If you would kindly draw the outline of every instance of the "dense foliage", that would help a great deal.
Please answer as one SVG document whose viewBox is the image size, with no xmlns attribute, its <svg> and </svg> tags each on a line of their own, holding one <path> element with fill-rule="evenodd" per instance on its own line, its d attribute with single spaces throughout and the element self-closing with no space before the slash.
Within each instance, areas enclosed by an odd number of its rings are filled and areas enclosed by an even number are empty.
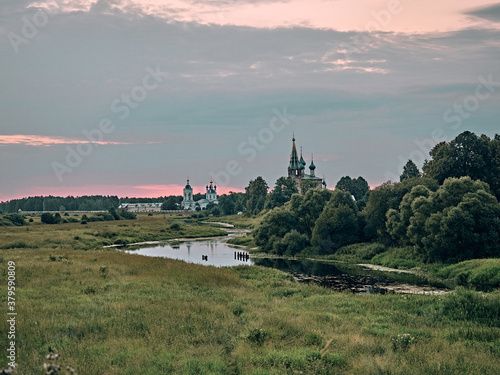
<svg viewBox="0 0 500 375">
<path fill-rule="evenodd" d="M 405 165 L 399 182 L 387 182 L 370 191 L 367 182 L 361 177 L 355 179 L 345 176 L 338 181 L 335 191 L 311 188 L 299 194 L 293 192 L 294 187 L 290 179 L 280 178 L 267 198 L 265 207 L 272 210 L 265 215 L 259 228 L 254 231 L 255 243 L 264 251 L 282 255 L 294 255 L 301 252 L 325 255 L 334 254 L 340 247 L 368 240 L 399 247 L 399 251 L 427 262 L 441 261 L 454 262 L 477 258 L 494 257 L 500 255 L 500 205 L 496 197 L 500 192 L 500 137 L 496 135 L 493 140 L 485 136 L 478 137 L 470 132 L 464 132 L 448 143 L 444 142 L 437 145 L 429 154 L 434 158 L 424 164 L 424 174 L 410 159 Z"/>
<path fill-rule="evenodd" d="M 416 164 L 411 160 L 409 160 L 406 164 L 403 169 L 403 171 L 400 177 L 400 182 L 401 182 L 407 179 L 419 177 L 421 176 L 421 173 L 418 168 Z"/>
<path fill-rule="evenodd" d="M 17 214 L 7 214 L 3 215 L 0 215 L 0 226 L 21 226 L 25 225 L 25 223 L 23 215 Z"/>
<path fill-rule="evenodd" d="M 348 192 L 353 196 L 354 196 L 356 201 L 363 199 L 366 194 L 369 190 L 369 186 L 367 182 L 363 177 L 359 177 L 354 179 L 348 176 L 343 176 L 338 182 L 335 187 L 337 189 Z"/>
<path fill-rule="evenodd" d="M 432 159 L 424 164 L 423 170 L 426 175 L 435 179 L 441 184 L 448 178 L 468 176 L 475 180 L 480 180 L 489 184 L 492 192 L 498 198 L 500 198 L 500 135 L 496 134 L 492 140 L 485 135 L 478 136 L 470 131 L 465 131 L 450 142 L 442 142 L 436 145 L 430 152 Z"/>
<path fill-rule="evenodd" d="M 485 183 L 480 181 L 473 181 L 470 177 L 450 178 L 435 192 L 431 192 L 423 186 L 416 186 L 404 198 L 400 206 L 399 212 L 394 210 L 388 212 L 388 226 L 392 235 L 400 241 L 406 241 L 416 246 L 423 255 L 424 259 L 430 261 L 460 261 L 468 259 L 496 256 L 500 254 L 500 206 L 496 198 L 490 192 L 489 186 Z M 402 228 L 398 228 L 398 221 Z"/>
<path fill-rule="evenodd" d="M 270 209 L 282 206 L 291 199 L 292 195 L 299 192 L 295 180 L 290 177 L 281 177 L 276 181 L 274 189 L 267 195 L 265 203 L 265 208 Z"/>
<path fill-rule="evenodd" d="M 343 246 L 354 243 L 359 241 L 359 224 L 357 208 L 349 192 L 335 191 L 316 221 L 311 238 L 311 242 L 319 254 L 328 254 Z"/>
<path fill-rule="evenodd" d="M 268 190 L 268 186 L 265 180 L 260 176 L 255 179 L 256 180 L 251 180 L 249 184 L 246 188 L 246 193 L 247 197 L 246 208 L 249 214 L 256 214 L 263 210 L 267 195 Z"/>
</svg>

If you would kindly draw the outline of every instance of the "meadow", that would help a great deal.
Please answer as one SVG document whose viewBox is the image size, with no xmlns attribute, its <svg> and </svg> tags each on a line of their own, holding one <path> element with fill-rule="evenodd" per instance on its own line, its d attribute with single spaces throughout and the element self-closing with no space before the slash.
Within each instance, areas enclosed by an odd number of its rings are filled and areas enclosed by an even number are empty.
<svg viewBox="0 0 500 375">
<path fill-rule="evenodd" d="M 3 283 L 0 306 L 6 306 L 7 267 L 9 260 L 16 264 L 17 352 L 18 374 L 42 374 L 46 355 L 51 352 L 60 354 L 59 363 L 72 366 L 80 374 L 399 374 L 500 374 L 500 292 L 483 293 L 461 288 L 443 296 L 355 294 L 334 292 L 317 286 L 300 284 L 287 274 L 275 270 L 258 267 L 214 268 L 167 259 L 143 257 L 100 246 L 121 238 L 128 241 L 176 238 L 192 235 L 216 235 L 219 229 L 186 223 L 184 217 L 139 215 L 138 220 L 80 224 L 40 225 L 0 228 L 0 272 Z M 7 346 L 7 321 L 3 318 L 0 322 L 0 342 L 3 351 Z M 27 244 L 17 248 L 7 247 L 18 240 Z M 7 359 L 0 356 L 0 366 L 6 366 Z M 109 232 L 112 236 L 95 235 Z"/>
<path fill-rule="evenodd" d="M 41 224 L 39 215 L 32 217 L 33 222 L 26 226 L 14 227 L 0 227 L 0 249 L 41 248 L 84 250 L 97 249 L 115 244 L 121 245 L 149 241 L 163 241 L 181 238 L 193 238 L 223 236 L 227 234 L 224 230 L 208 225 L 199 225 L 193 222 L 186 214 L 157 214 L 150 216 L 143 214 L 138 215 L 136 220 L 125 220 L 90 222 L 82 225 L 80 222 L 60 224 Z M 70 215 L 80 221 L 82 215 Z"/>
</svg>

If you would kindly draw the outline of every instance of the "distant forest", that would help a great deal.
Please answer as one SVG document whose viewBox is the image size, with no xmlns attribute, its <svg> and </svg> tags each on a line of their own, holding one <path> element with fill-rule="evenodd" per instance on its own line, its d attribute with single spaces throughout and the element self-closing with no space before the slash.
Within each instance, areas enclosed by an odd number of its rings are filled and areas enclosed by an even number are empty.
<svg viewBox="0 0 500 375">
<path fill-rule="evenodd" d="M 116 196 L 105 196 L 97 195 L 95 196 L 83 196 L 79 197 L 67 196 L 69 197 L 41 196 L 31 197 L 20 199 L 16 199 L 6 202 L 0 203 L 0 212 L 9 213 L 14 213 L 20 210 L 25 211 L 107 211 L 112 208 L 117 209 L 120 204 L 125 202 L 130 203 L 134 203 L 139 202 L 143 203 L 162 202 L 168 197 L 150 198 L 119 198 Z"/>
<path fill-rule="evenodd" d="M 203 210 L 198 206 L 193 216 L 216 216 L 242 213 L 248 216 L 264 215 L 260 225 L 252 231 L 255 243 L 263 251 L 279 255 L 315 254 L 329 255 L 346 246 L 363 243 L 378 243 L 403 249 L 406 255 L 414 254 L 425 261 L 460 261 L 468 259 L 500 256 L 500 135 L 491 138 L 466 131 L 451 141 L 438 143 L 430 152 L 431 160 L 426 160 L 421 171 L 411 159 L 406 164 L 398 182 L 389 181 L 371 190 L 363 177 L 353 178 L 344 175 L 337 183 L 334 190 L 318 189 L 304 181 L 299 187 L 290 177 L 279 177 L 272 189 L 261 176 L 249 182 L 244 193 L 232 193 L 218 196 L 219 205 L 211 203 Z M 17 211 L 109 211 L 107 218 L 122 217 L 126 212 L 116 213 L 119 204 L 125 202 L 161 202 L 164 210 L 177 210 L 183 196 L 151 198 L 120 198 L 113 196 L 55 197 L 50 196 L 18 199 L 0 204 L 0 225 L 26 225 L 25 217 Z M 193 199 L 198 200 L 204 196 L 196 193 Z"/>
</svg>

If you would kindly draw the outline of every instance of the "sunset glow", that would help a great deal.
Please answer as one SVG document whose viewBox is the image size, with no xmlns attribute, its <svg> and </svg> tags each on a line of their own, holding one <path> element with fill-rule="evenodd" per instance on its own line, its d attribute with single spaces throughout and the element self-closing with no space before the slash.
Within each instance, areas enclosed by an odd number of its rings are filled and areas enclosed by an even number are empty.
<svg viewBox="0 0 500 375">
<path fill-rule="evenodd" d="M 277 179 L 286 174 L 293 133 L 309 161 L 312 153 L 318 171 L 331 189 L 343 176 L 364 177 L 371 186 L 398 179 L 409 158 L 421 169 L 435 143 L 452 139 L 465 129 L 492 137 L 498 132 L 498 103 L 500 99 L 500 0 L 188 0 L 29 0 L 0 2 L 0 106 L 0 200 L 31 195 L 87 195 L 96 194 L 149 197 L 181 194 L 187 176 L 195 187 L 195 193 L 203 193 L 205 184 L 213 178 L 221 193 L 244 190 L 251 180 L 261 176 L 272 190 Z"/>
<path fill-rule="evenodd" d="M 129 144 L 129 143 L 105 141 L 93 141 L 78 139 L 73 139 L 61 137 L 46 136 L 34 135 L 0 135 L 0 146 L 5 145 L 16 145 L 39 146 L 48 146 L 66 144 L 82 144 L 91 143 L 105 145 L 105 144 L 112 145 L 125 144 Z"/>
</svg>

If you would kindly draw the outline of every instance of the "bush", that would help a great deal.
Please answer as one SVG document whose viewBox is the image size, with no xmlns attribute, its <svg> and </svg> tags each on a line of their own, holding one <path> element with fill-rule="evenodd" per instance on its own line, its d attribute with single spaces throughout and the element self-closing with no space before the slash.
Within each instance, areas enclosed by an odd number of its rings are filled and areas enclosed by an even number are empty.
<svg viewBox="0 0 500 375">
<path fill-rule="evenodd" d="M 115 208 L 114 209 L 113 207 L 109 209 L 109 213 L 113 216 L 114 220 L 121 220 L 121 218 L 117 212 Z"/>
<path fill-rule="evenodd" d="M 500 294 L 491 294 L 487 295 L 461 287 L 457 287 L 455 291 L 449 294 L 442 300 L 441 309 L 441 315 L 451 320 L 458 320 L 473 321 L 485 324 L 491 327 L 500 327 Z"/>
<path fill-rule="evenodd" d="M 170 225 L 170 229 L 172 230 L 176 230 L 177 231 L 181 229 L 181 227 L 178 223 L 174 223 Z"/>
<path fill-rule="evenodd" d="M 119 216 L 126 220 L 133 220 L 137 218 L 137 215 L 134 213 L 128 211 L 124 209 L 119 209 L 118 212 Z"/>
<path fill-rule="evenodd" d="M 107 212 L 99 212 L 88 218 L 88 222 L 105 221 L 115 221 L 114 216 Z"/>
<path fill-rule="evenodd" d="M 299 253 L 307 247 L 311 245 L 306 235 L 299 233 L 297 230 L 293 229 L 288 233 L 281 239 L 275 242 L 273 246 L 273 252 L 279 255 L 283 255 L 291 256 L 295 255 Z"/>
<path fill-rule="evenodd" d="M 438 276 L 449 279 L 453 279 L 459 285 L 474 287 L 481 290 L 489 290 L 500 287 L 500 259 L 477 259 L 463 262 L 445 267 L 438 272 Z"/>
<path fill-rule="evenodd" d="M 14 226 L 21 226 L 25 225 L 24 216 L 19 214 L 8 214 L 4 215 L 4 217 L 5 219 L 10 221 Z"/>
<path fill-rule="evenodd" d="M 54 216 L 50 213 L 42 213 L 41 218 L 41 222 L 45 224 L 56 224 L 56 220 Z"/>
</svg>

